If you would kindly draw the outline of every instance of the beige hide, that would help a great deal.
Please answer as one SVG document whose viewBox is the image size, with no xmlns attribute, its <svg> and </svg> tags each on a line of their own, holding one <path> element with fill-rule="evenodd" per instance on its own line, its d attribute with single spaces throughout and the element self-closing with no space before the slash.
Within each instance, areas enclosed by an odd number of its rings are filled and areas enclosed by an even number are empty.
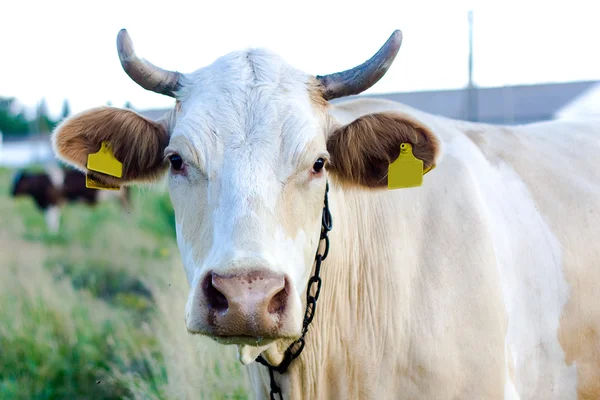
<svg viewBox="0 0 600 400">
<path fill-rule="evenodd" d="M 331 114 L 344 124 L 363 114 L 391 110 L 402 110 L 432 129 L 442 142 L 443 156 L 436 169 L 427 175 L 423 187 L 393 191 L 349 189 L 332 182 L 330 200 L 334 226 L 331 236 L 331 254 L 323 266 L 323 290 L 303 355 L 292 364 L 289 376 L 279 378 L 288 399 L 600 399 L 600 308 L 596 302 L 600 289 L 600 193 L 600 121 L 555 121 L 515 127 L 502 127 L 449 120 L 386 101 L 363 99 L 332 105 Z M 264 390 L 257 391 L 268 397 L 268 377 L 265 367 L 252 363 L 252 377 Z"/>
</svg>

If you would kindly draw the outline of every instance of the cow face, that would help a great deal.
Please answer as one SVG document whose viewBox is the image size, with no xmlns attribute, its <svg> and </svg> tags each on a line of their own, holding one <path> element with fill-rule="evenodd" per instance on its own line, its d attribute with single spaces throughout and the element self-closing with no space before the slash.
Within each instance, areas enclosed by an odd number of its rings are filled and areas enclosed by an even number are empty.
<svg viewBox="0 0 600 400">
<path fill-rule="evenodd" d="M 278 340 L 290 341 L 300 336 L 304 311 L 303 300 L 319 242 L 322 209 L 328 173 L 335 174 L 339 182 L 367 187 L 385 186 L 387 182 L 383 167 L 398 156 L 401 142 L 409 140 L 428 167 L 435 159 L 436 139 L 428 130 L 417 123 L 395 114 L 370 114 L 343 126 L 330 115 L 328 99 L 362 91 L 383 75 L 399 46 L 399 37 L 393 35 L 373 58 L 355 69 L 324 77 L 315 77 L 297 70 L 272 53 L 262 50 L 236 52 L 220 58 L 211 65 L 186 75 L 162 70 L 136 57 L 127 34 L 121 33 L 119 45 L 122 64 L 129 75 L 145 88 L 176 97 L 176 107 L 158 122 L 150 121 L 131 111 L 105 107 L 87 111 L 72 117 L 59 126 L 53 136 L 55 152 L 65 161 L 85 171 L 87 155 L 98 151 L 102 141 L 109 141 L 117 158 L 123 163 L 123 177 L 119 179 L 88 172 L 98 180 L 114 185 L 153 180 L 168 170 L 169 189 L 176 216 L 178 246 L 190 287 L 185 316 L 187 331 L 207 335 L 221 342 L 252 346 L 268 346 Z"/>
<path fill-rule="evenodd" d="M 169 188 L 176 215 L 178 245 L 191 289 L 186 310 L 186 324 L 189 331 L 210 335 L 224 342 L 245 343 L 267 342 L 277 338 L 291 338 L 299 336 L 303 312 L 301 300 L 311 269 L 320 233 L 320 213 L 322 209 L 326 179 L 324 166 L 329 158 L 324 133 L 319 120 L 321 110 L 310 99 L 310 77 L 288 66 L 278 57 L 262 50 L 230 54 L 189 77 L 178 94 L 180 101 L 165 157 L 170 161 Z"/>
<path fill-rule="evenodd" d="M 11 194 L 13 197 L 24 196 L 31 196 L 38 208 L 44 210 L 51 206 L 56 205 L 60 200 L 58 191 L 57 191 L 52 182 L 49 175 L 45 173 L 35 173 L 23 171 L 19 171 L 14 176 L 11 190 Z"/>
</svg>

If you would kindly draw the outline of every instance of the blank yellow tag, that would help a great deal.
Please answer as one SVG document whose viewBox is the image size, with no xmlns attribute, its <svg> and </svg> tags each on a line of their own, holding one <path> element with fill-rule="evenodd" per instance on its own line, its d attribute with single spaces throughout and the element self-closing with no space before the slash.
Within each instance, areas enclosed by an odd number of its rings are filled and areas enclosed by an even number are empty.
<svg viewBox="0 0 600 400">
<path fill-rule="evenodd" d="M 87 169 L 120 178 L 122 177 L 122 163 L 117 160 L 113 154 L 110 144 L 107 142 L 102 142 L 100 150 L 96 153 L 88 155 L 87 165 Z"/>
<path fill-rule="evenodd" d="M 95 189 L 112 190 L 120 190 L 120 187 L 107 185 L 103 183 L 97 181 L 93 179 L 88 175 L 86 175 L 86 187 L 89 188 Z"/>
<path fill-rule="evenodd" d="M 102 142 L 100 150 L 96 153 L 88 154 L 87 167 L 89 170 L 101 173 L 120 178 L 122 177 L 122 163 L 117 160 L 113 154 L 110 144 L 107 142 Z M 120 188 L 116 186 L 107 185 L 91 178 L 86 173 L 86 187 L 88 188 L 110 190 L 119 190 Z"/>
<path fill-rule="evenodd" d="M 431 170 L 435 167 L 433 166 L 424 171 L 423 168 L 423 161 L 414 157 L 412 150 L 412 145 L 409 143 L 402 143 L 400 147 L 401 150 L 398 159 L 389 165 L 388 174 L 388 189 L 396 189 L 422 186 L 423 175 Z"/>
</svg>

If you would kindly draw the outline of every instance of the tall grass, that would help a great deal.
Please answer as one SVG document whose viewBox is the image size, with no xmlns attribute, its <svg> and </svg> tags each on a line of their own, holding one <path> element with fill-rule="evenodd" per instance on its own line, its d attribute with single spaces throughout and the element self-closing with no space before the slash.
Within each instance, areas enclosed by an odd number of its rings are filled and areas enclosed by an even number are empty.
<svg viewBox="0 0 600 400">
<path fill-rule="evenodd" d="M 122 211 L 116 202 L 102 204 L 93 209 L 83 205 L 71 205 L 64 209 L 60 234 L 52 235 L 47 232 L 44 219 L 30 199 L 15 199 L 8 197 L 11 172 L 0 168 L 0 399 L 7 399 L 244 399 L 249 398 L 248 378 L 236 358 L 234 348 L 220 346 L 208 339 L 190 335 L 186 332 L 183 317 L 188 288 L 174 240 L 173 213 L 167 193 L 159 190 L 147 189 L 133 191 L 133 210 L 129 213 Z"/>
</svg>

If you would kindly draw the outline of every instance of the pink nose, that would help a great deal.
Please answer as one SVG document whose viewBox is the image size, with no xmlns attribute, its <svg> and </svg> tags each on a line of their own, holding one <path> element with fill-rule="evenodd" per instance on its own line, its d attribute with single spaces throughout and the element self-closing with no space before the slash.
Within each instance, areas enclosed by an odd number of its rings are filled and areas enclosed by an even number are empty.
<svg viewBox="0 0 600 400">
<path fill-rule="evenodd" d="M 236 274 L 221 275 L 215 272 L 209 272 L 204 280 L 203 290 L 206 303 L 209 309 L 209 316 L 208 320 L 214 333 L 221 336 L 247 336 L 266 337 L 275 336 L 277 331 L 284 319 L 287 307 L 289 287 L 288 283 L 284 276 L 273 272 L 260 270 Z"/>
</svg>

